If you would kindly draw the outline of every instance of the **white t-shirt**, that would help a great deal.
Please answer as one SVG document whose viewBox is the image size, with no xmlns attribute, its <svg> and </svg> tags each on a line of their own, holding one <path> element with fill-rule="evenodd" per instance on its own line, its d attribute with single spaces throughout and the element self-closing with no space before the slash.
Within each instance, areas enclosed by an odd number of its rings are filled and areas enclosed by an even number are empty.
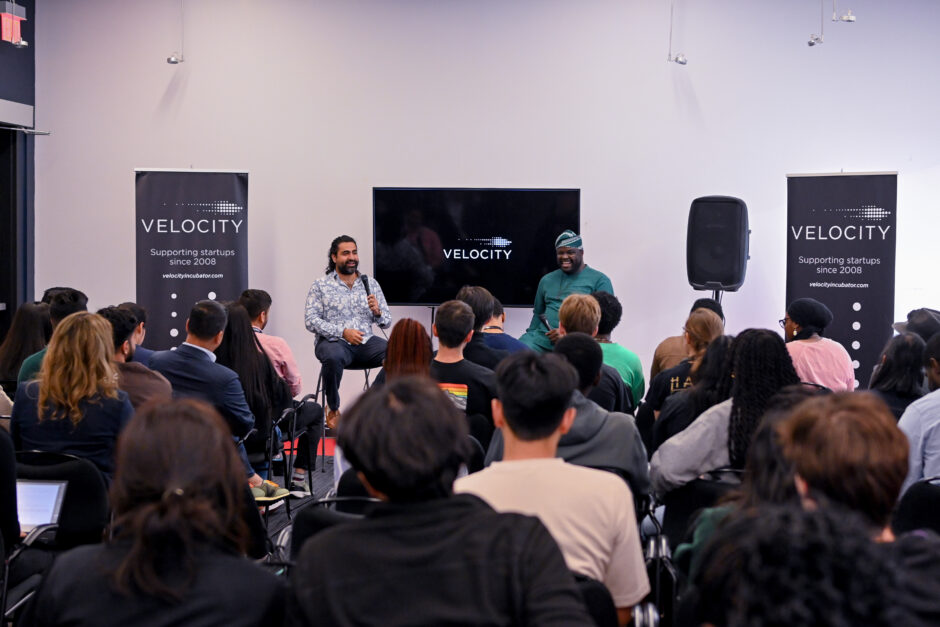
<svg viewBox="0 0 940 627">
<path fill-rule="evenodd" d="M 559 457 L 526 460 L 495 462 L 486 469 L 457 480 L 454 485 L 455 492 L 474 494 L 490 504 L 496 511 L 529 514 L 540 518 L 560 547 L 569 569 L 605 583 L 617 607 L 629 607 L 638 603 L 650 590 L 637 527 L 632 495 L 626 483 L 615 474 L 569 464 Z"/>
</svg>

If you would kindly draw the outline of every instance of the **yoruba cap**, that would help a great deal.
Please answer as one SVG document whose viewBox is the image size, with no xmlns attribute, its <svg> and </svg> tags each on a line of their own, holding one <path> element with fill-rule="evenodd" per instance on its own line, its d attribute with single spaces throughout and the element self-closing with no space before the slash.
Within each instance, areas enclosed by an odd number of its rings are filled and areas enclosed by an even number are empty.
<svg viewBox="0 0 940 627">
<path fill-rule="evenodd" d="M 561 233 L 555 240 L 555 248 L 566 247 L 579 249 L 583 249 L 582 237 L 570 229 Z"/>
<path fill-rule="evenodd" d="M 906 321 L 897 322 L 892 325 L 894 329 L 901 333 L 908 332 L 917 334 L 927 341 L 935 334 L 940 332 L 940 311 L 926 308 L 914 309 L 908 313 Z"/>
</svg>

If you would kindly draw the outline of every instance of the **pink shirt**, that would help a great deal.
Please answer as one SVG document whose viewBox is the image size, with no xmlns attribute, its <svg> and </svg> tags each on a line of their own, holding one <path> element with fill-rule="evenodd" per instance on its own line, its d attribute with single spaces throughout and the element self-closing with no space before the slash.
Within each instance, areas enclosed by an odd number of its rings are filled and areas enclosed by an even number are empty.
<svg viewBox="0 0 940 627">
<path fill-rule="evenodd" d="M 256 335 L 264 350 L 271 361 L 277 373 L 289 384 L 292 395 L 297 395 L 302 389 L 302 380 L 299 368 L 288 344 L 283 338 L 265 334 L 255 327 Z"/>
<path fill-rule="evenodd" d="M 812 339 L 792 341 L 786 344 L 797 374 L 802 381 L 822 385 L 834 391 L 853 391 L 855 387 L 855 377 L 852 361 L 848 353 L 842 345 L 837 342 L 827 338 Z"/>
</svg>

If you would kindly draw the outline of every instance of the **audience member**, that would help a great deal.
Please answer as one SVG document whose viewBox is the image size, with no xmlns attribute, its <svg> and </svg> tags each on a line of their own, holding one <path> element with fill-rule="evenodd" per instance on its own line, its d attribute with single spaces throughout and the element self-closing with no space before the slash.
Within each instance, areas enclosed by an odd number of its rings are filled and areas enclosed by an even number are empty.
<svg viewBox="0 0 940 627">
<path fill-rule="evenodd" d="M 20 383 L 11 418 L 11 434 L 17 450 L 39 450 L 69 454 L 90 459 L 109 480 L 114 468 L 114 447 L 118 435 L 131 418 L 133 410 L 126 393 L 118 389 L 118 378 L 112 362 L 113 344 L 111 326 L 103 317 L 87 312 L 76 312 L 57 323 L 37 379 Z M 54 303 L 69 293 L 60 293 L 54 297 Z"/>
<path fill-rule="evenodd" d="M 474 322 L 473 333 L 464 350 L 465 359 L 493 370 L 499 362 L 510 354 L 508 351 L 491 348 L 484 340 L 482 329 L 492 317 L 495 299 L 487 289 L 479 286 L 464 286 L 458 292 L 455 299 L 464 302 L 470 306 L 474 314 Z"/>
<path fill-rule="evenodd" d="M 272 300 L 268 292 L 258 289 L 246 289 L 240 296 L 238 303 L 245 308 L 251 321 L 251 325 L 264 352 L 270 360 L 277 374 L 289 384 L 291 395 L 296 396 L 302 392 L 302 377 L 297 363 L 290 347 L 284 339 L 280 337 L 264 333 L 267 326 Z"/>
<path fill-rule="evenodd" d="M 591 387 L 599 380 L 603 357 L 597 342 L 585 333 L 571 333 L 562 337 L 555 346 L 555 352 L 567 360 L 575 369 L 578 375 L 578 386 L 572 395 L 570 403 L 575 412 L 574 422 L 568 431 L 562 434 L 557 447 L 557 456 L 569 463 L 612 472 L 624 478 L 636 499 L 641 499 L 649 493 L 650 480 L 646 453 L 632 416 L 623 413 L 609 412 L 586 397 Z M 501 431 L 496 431 L 486 457 L 487 464 L 503 459 L 504 445 Z"/>
<path fill-rule="evenodd" d="M 150 365 L 150 359 L 155 351 L 145 347 L 142 345 L 146 337 L 147 310 L 142 306 L 134 302 L 127 301 L 117 306 L 128 311 L 137 319 L 137 327 L 134 332 L 132 341 L 135 347 L 134 355 L 132 361 L 142 364 L 148 368 Z"/>
<path fill-rule="evenodd" d="M 925 624 L 940 625 L 940 537 L 925 530 L 895 536 L 890 526 L 891 516 L 907 473 L 909 444 L 885 404 L 872 393 L 842 393 L 810 400 L 800 404 L 778 428 L 785 455 L 794 467 L 796 488 L 806 508 L 841 506 L 861 515 L 869 530 L 869 537 L 883 543 L 883 550 L 899 566 L 904 577 L 904 586 L 898 602 L 914 609 Z"/>
<path fill-rule="evenodd" d="M 226 324 L 221 342 L 215 349 L 216 363 L 230 369 L 236 373 L 249 408 L 254 419 L 254 431 L 245 442 L 246 451 L 263 452 L 267 446 L 272 423 L 278 419 L 283 411 L 293 406 L 290 387 L 287 382 L 278 375 L 271 362 L 262 351 L 258 335 L 253 331 L 250 316 L 245 308 L 236 302 L 226 305 Z M 266 476 L 269 469 L 263 466 L 253 468 L 261 476 Z"/>
<path fill-rule="evenodd" d="M 596 338 L 601 317 L 600 305 L 595 298 L 587 294 L 576 293 L 569 296 L 563 301 L 559 310 L 559 337 L 572 333 L 583 333 Z M 587 397 L 607 411 L 630 413 L 634 410 L 632 390 L 626 385 L 617 370 L 603 363 L 601 370 L 601 376 L 599 381 L 595 383 Z"/>
<path fill-rule="evenodd" d="M 837 510 L 802 511 L 797 506 L 745 510 L 717 531 L 713 541 L 706 549 L 705 566 L 694 583 L 695 590 L 683 604 L 691 607 L 681 624 L 745 627 L 755 625 L 766 627 L 791 627 L 796 624 L 829 627 L 917 625 L 916 618 L 898 600 L 903 594 L 904 583 L 895 567 L 866 535 L 864 524 L 851 514 Z"/>
<path fill-rule="evenodd" d="M 379 385 L 384 384 L 387 380 L 402 376 L 413 375 L 429 376 L 433 350 L 431 339 L 425 327 L 418 321 L 408 318 L 403 318 L 395 324 L 389 336 L 387 349 L 382 371 L 377 376 L 374 384 Z"/>
<path fill-rule="evenodd" d="M 651 365 L 650 382 L 662 371 L 676 366 L 688 357 L 687 344 L 684 335 L 667 337 L 656 347 Z M 722 307 L 717 301 L 711 298 L 700 298 L 693 303 L 690 313 L 702 308 L 711 310 L 718 315 L 724 325 L 725 320 Z"/>
<path fill-rule="evenodd" d="M 0 347 L 0 388 L 10 396 L 15 396 L 17 378 L 23 362 L 26 358 L 43 349 L 51 336 L 52 330 L 48 304 L 27 302 L 21 305 L 14 315 L 9 329 Z"/>
<path fill-rule="evenodd" d="M 204 299 L 193 306 L 185 325 L 187 334 L 186 340 L 174 350 L 158 351 L 151 358 L 151 367 L 166 377 L 173 387 L 174 397 L 195 398 L 208 402 L 222 415 L 236 439 L 246 437 L 255 425 L 255 419 L 247 403 L 244 390 L 236 372 L 216 362 L 217 357 L 214 351 L 222 342 L 227 320 L 226 310 L 220 303 Z M 239 443 L 238 448 L 255 499 L 259 501 L 269 501 L 287 496 L 287 490 L 281 488 L 272 482 L 263 479 L 255 472 L 248 461 L 244 445 Z"/>
<path fill-rule="evenodd" d="M 53 329 L 65 318 L 73 313 L 87 311 L 87 297 L 80 291 L 70 288 L 50 288 L 47 293 L 51 290 L 49 310 L 51 325 Z M 34 379 L 39 372 L 48 346 L 25 358 L 18 374 L 17 382 L 20 383 Z"/>
<path fill-rule="evenodd" d="M 687 357 L 675 366 L 661 371 L 651 382 L 645 401 L 654 412 L 657 419 L 668 397 L 692 386 L 694 376 L 710 343 L 725 332 L 721 318 L 710 309 L 700 308 L 691 312 L 683 328 Z"/>
<path fill-rule="evenodd" d="M 590 625 L 572 577 L 554 540 L 538 519 L 517 514 L 497 513 L 479 498 L 468 494 L 452 495 L 452 484 L 469 452 L 467 429 L 459 412 L 440 390 L 422 378 L 402 377 L 365 393 L 346 414 L 339 426 L 338 441 L 369 492 L 385 502 L 370 515 L 323 530 L 305 542 L 290 578 L 289 625 L 350 625 L 355 624 L 414 625 L 471 624 Z M 458 303 L 467 310 L 467 334 L 472 330 L 472 313 L 464 303 Z"/>
<path fill-rule="evenodd" d="M 899 333 L 913 333 L 918 335 L 926 342 L 937 333 L 940 333 L 940 311 L 927 308 L 920 308 L 908 312 L 906 321 L 896 322 L 891 326 Z"/>
<path fill-rule="evenodd" d="M 667 397 L 653 426 L 652 445 L 648 454 L 652 455 L 662 443 L 683 430 L 705 411 L 729 397 L 732 383 L 731 358 L 733 340 L 732 336 L 720 335 L 709 344 L 698 367 L 692 375 L 692 386 Z"/>
<path fill-rule="evenodd" d="M 660 495 L 687 483 L 703 473 L 728 467 L 739 469 L 743 468 L 750 441 L 769 400 L 780 388 L 800 382 L 786 348 L 780 336 L 766 329 L 747 329 L 737 336 L 732 346 L 732 364 L 733 380 L 730 398 L 708 409 L 683 431 L 663 443 L 651 459 L 650 474 L 654 493 Z"/>
<path fill-rule="evenodd" d="M 499 398 L 494 401 L 494 420 L 506 443 L 503 461 L 495 462 L 484 470 L 459 479 L 455 484 L 455 492 L 476 494 L 498 511 L 508 511 L 538 516 L 558 542 L 570 570 L 604 583 L 613 597 L 621 625 L 629 623 L 632 609 L 650 590 L 637 528 L 632 494 L 622 481 L 610 473 L 570 464 L 556 457 L 559 439 L 570 430 L 576 418 L 576 409 L 570 405 L 579 379 L 577 371 L 559 355 L 541 355 L 527 351 L 504 360 L 496 370 Z M 573 335 L 562 337 L 556 345 L 557 352 L 569 338 L 578 338 Z M 588 336 L 580 335 L 588 342 L 595 344 Z"/>
<path fill-rule="evenodd" d="M 625 383 L 631 390 L 633 407 L 638 406 L 643 397 L 646 385 L 641 362 L 636 353 L 611 340 L 611 334 L 621 321 L 622 315 L 622 305 L 614 295 L 608 292 L 599 291 L 590 294 L 598 301 L 601 313 L 596 340 L 600 343 L 604 356 L 604 363 L 616 369 Z"/>
<path fill-rule="evenodd" d="M 168 380 L 162 375 L 133 360 L 136 349 L 133 340 L 138 324 L 137 320 L 129 310 L 116 307 L 107 307 L 96 312 L 103 317 L 111 324 L 113 332 L 113 341 L 115 349 L 112 357 L 118 372 L 118 387 L 128 394 L 131 403 L 135 410 L 148 401 L 156 399 L 172 400 L 172 388 Z"/>
<path fill-rule="evenodd" d="M 517 339 L 506 333 L 504 329 L 506 314 L 500 301 L 494 297 L 493 312 L 491 317 L 482 328 L 482 333 L 483 341 L 490 347 L 497 350 L 502 350 L 512 353 L 522 350 L 528 350 L 529 347 Z"/>
<path fill-rule="evenodd" d="M 286 593 L 282 581 L 245 558 L 249 532 L 241 517 L 244 486 L 240 463 L 228 440 L 228 428 L 212 408 L 196 400 L 147 405 L 130 423 L 118 442 L 117 469 L 110 496 L 114 511 L 113 537 L 103 544 L 80 547 L 59 556 L 38 591 L 27 624 L 38 626 L 73 624 L 108 626 L 185 625 L 226 625 L 250 627 L 283 624 Z"/>
<path fill-rule="evenodd" d="M 811 298 L 801 298 L 792 302 L 780 323 L 784 330 L 788 349 L 795 369 L 802 381 L 822 385 L 834 391 L 852 391 L 856 387 L 854 370 L 851 358 L 843 346 L 836 341 L 823 337 L 824 330 L 832 322 L 833 314 L 823 303 Z"/>
<path fill-rule="evenodd" d="M 603 273 L 587 265 L 584 261 L 584 249 L 582 237 L 570 229 L 560 233 L 554 242 L 558 269 L 546 274 L 540 279 L 535 296 L 532 319 L 528 328 L 520 340 L 531 348 L 540 352 L 550 352 L 560 336 L 560 329 L 555 327 L 559 322 L 560 307 L 565 299 L 572 294 L 590 294 L 597 291 L 606 291 L 610 293 L 614 291 L 610 279 Z M 540 317 L 544 315 L 551 330 L 547 330 Z"/>
<path fill-rule="evenodd" d="M 940 333 L 936 333 L 926 344 L 924 354 L 924 363 L 926 370 L 927 382 L 930 392 L 907 407 L 898 424 L 907 437 L 910 445 L 909 469 L 902 492 L 919 480 L 940 475 L 940 398 Z"/>
<path fill-rule="evenodd" d="M 474 315 L 471 307 L 462 301 L 452 300 L 441 304 L 437 311 L 432 329 L 434 335 L 439 341 L 439 349 L 430 365 L 430 375 L 447 394 L 457 407 L 464 411 L 467 417 L 471 435 L 477 439 L 486 451 L 493 433 L 493 424 L 491 402 L 496 396 L 496 381 L 492 370 L 471 362 L 463 357 L 463 351 L 473 334 Z"/>
<path fill-rule="evenodd" d="M 898 420 L 909 405 L 923 396 L 926 391 L 924 368 L 924 355 L 926 344 L 921 337 L 913 333 L 902 333 L 891 338 L 886 345 L 869 382 L 869 389 L 879 395 L 888 406 Z"/>
</svg>

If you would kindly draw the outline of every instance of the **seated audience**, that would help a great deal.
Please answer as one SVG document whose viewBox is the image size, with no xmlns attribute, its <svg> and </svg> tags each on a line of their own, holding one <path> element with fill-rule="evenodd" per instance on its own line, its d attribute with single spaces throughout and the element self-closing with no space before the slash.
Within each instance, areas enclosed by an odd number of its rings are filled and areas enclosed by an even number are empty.
<svg viewBox="0 0 940 627">
<path fill-rule="evenodd" d="M 403 318 L 395 324 L 388 338 L 388 345 L 382 369 L 375 379 L 374 386 L 383 384 L 388 380 L 399 376 L 416 375 L 429 376 L 433 350 L 431 339 L 425 327 L 418 321 L 408 318 Z"/>
<path fill-rule="evenodd" d="M 917 619 L 901 599 L 905 596 L 904 583 L 896 567 L 866 535 L 864 523 L 851 514 L 837 509 L 807 511 L 791 506 L 744 511 L 717 531 L 713 541 L 706 550 L 705 566 L 694 582 L 694 591 L 683 603 L 689 610 L 679 624 L 742 627 L 756 625 L 767 627 L 792 627 L 797 624 L 827 627 L 919 625 Z"/>
<path fill-rule="evenodd" d="M 650 590 L 640 543 L 632 494 L 622 481 L 610 473 L 570 464 L 556 457 L 559 440 L 570 430 L 577 419 L 576 409 L 570 405 L 578 380 L 577 372 L 562 356 L 525 351 L 504 360 L 496 370 L 499 397 L 494 403 L 494 420 L 506 443 L 503 459 L 478 472 L 456 480 L 454 492 L 476 494 L 498 511 L 508 511 L 538 516 L 559 544 L 568 566 L 572 571 L 604 583 L 612 595 L 621 625 L 630 622 L 632 609 Z M 577 335 L 567 335 L 559 340 L 554 350 L 559 351 L 565 341 Z M 588 342 L 595 344 L 589 337 L 579 334 Z"/>
<path fill-rule="evenodd" d="M 493 370 L 499 362 L 509 355 L 509 351 L 491 348 L 484 340 L 482 329 L 492 317 L 495 300 L 491 293 L 485 288 L 478 286 L 464 286 L 457 292 L 456 299 L 469 305 L 473 311 L 474 319 L 473 334 L 464 349 L 464 359 Z"/>
<path fill-rule="evenodd" d="M 133 409 L 126 393 L 118 389 L 118 378 L 112 362 L 113 344 L 111 326 L 103 317 L 87 312 L 78 312 L 67 317 L 57 324 L 41 366 L 38 379 L 20 383 L 11 418 L 11 432 L 16 450 L 38 450 L 69 454 L 88 459 L 94 463 L 110 481 L 114 468 L 114 447 L 118 435 L 132 417 Z"/>
<path fill-rule="evenodd" d="M 836 341 L 823 337 L 824 330 L 832 322 L 833 314 L 823 303 L 811 298 L 801 298 L 792 302 L 780 324 L 784 329 L 787 346 L 796 371 L 802 381 L 824 386 L 834 391 L 852 391 L 856 387 L 854 370 L 851 358 L 843 346 Z"/>
<path fill-rule="evenodd" d="M 691 376 L 692 386 L 667 397 L 658 416 L 653 425 L 653 434 L 650 455 L 665 441 L 683 430 L 705 411 L 729 397 L 732 383 L 730 356 L 733 340 L 732 336 L 721 335 L 714 339 L 707 347 L 699 366 Z"/>
<path fill-rule="evenodd" d="M 638 406 L 643 397 L 645 390 L 645 381 L 641 362 L 636 353 L 611 340 L 611 334 L 621 321 L 622 315 L 622 307 L 620 302 L 612 293 L 602 291 L 591 294 L 599 303 L 601 314 L 596 339 L 601 345 L 604 356 L 604 363 L 616 369 L 625 383 L 631 390 L 633 407 Z"/>
<path fill-rule="evenodd" d="M 447 394 L 457 407 L 466 413 L 471 435 L 479 441 L 486 451 L 493 433 L 491 401 L 496 397 L 496 383 L 493 371 L 463 358 L 463 351 L 473 334 L 474 315 L 471 307 L 462 301 L 452 300 L 441 304 L 437 311 L 432 331 L 439 341 L 439 349 L 430 365 L 430 376 Z"/>
<path fill-rule="evenodd" d="M 623 413 L 609 412 L 586 397 L 590 389 L 599 380 L 602 363 L 602 354 L 598 345 L 590 336 L 582 333 L 570 333 L 560 338 L 555 347 L 555 353 L 566 359 L 575 369 L 578 375 L 578 387 L 572 395 L 570 403 L 575 412 L 574 422 L 566 433 L 562 434 L 557 447 L 557 456 L 569 463 L 612 472 L 624 478 L 637 500 L 649 493 L 650 480 L 646 453 L 632 416 Z M 487 465 L 504 458 L 504 442 L 501 430 L 494 435 L 486 457 Z"/>
<path fill-rule="evenodd" d="M 706 472 L 730 467 L 737 470 L 743 468 L 749 444 L 771 397 L 782 388 L 799 382 L 786 348 L 780 336 L 766 329 L 747 329 L 737 336 L 732 346 L 732 364 L 733 380 L 730 398 L 708 409 L 683 431 L 663 443 L 651 459 L 650 474 L 654 493 L 660 495 L 685 484 Z"/>
<path fill-rule="evenodd" d="M 245 558 L 249 531 L 242 518 L 243 482 L 241 464 L 228 439 L 228 429 L 220 416 L 205 403 L 188 400 L 148 405 L 132 421 L 119 440 L 116 474 L 110 492 L 114 511 L 113 536 L 103 544 L 80 547 L 58 557 L 38 591 L 26 624 L 42 627 L 56 625 L 134 626 L 155 625 L 222 625 L 251 627 L 283 624 L 286 591 L 282 581 Z"/>
<path fill-rule="evenodd" d="M 251 321 L 251 325 L 264 352 L 270 360 L 277 374 L 289 384 L 292 397 L 300 394 L 302 390 L 302 378 L 299 367 L 290 347 L 284 339 L 280 337 L 264 333 L 267 326 L 272 299 L 266 291 L 258 289 L 246 289 L 240 296 L 238 303 L 245 308 Z"/>
<path fill-rule="evenodd" d="M 498 350 L 502 350 L 512 353 L 530 349 L 526 344 L 504 332 L 506 314 L 500 301 L 494 297 L 493 313 L 491 317 L 482 328 L 482 333 L 483 341 L 491 348 Z"/>
<path fill-rule="evenodd" d="M 50 296 L 49 310 L 51 325 L 54 330 L 58 323 L 68 316 L 74 313 L 87 311 L 87 297 L 80 291 L 70 288 L 50 288 L 47 292 Z M 27 357 L 23 361 L 17 377 L 17 382 L 20 383 L 34 379 L 38 374 L 48 347 L 45 347 Z"/>
<path fill-rule="evenodd" d="M 929 341 L 936 333 L 940 333 L 940 311 L 927 308 L 919 308 L 909 312 L 905 321 L 897 322 L 891 326 L 899 333 L 913 333 L 920 336 L 924 342 Z"/>
<path fill-rule="evenodd" d="M 162 375 L 133 360 L 136 349 L 133 339 L 138 323 L 129 310 L 116 307 L 107 307 L 96 312 L 106 319 L 112 325 L 114 347 L 113 360 L 118 372 L 118 387 L 127 393 L 130 401 L 135 410 L 148 401 L 156 399 L 168 401 L 172 399 L 172 388 L 168 380 Z"/>
<path fill-rule="evenodd" d="M 693 310 L 684 324 L 684 337 L 687 357 L 674 367 L 663 370 L 652 380 L 645 401 L 653 411 L 657 419 L 662 409 L 663 405 L 668 397 L 692 386 L 694 376 L 710 343 L 725 332 L 721 318 L 711 310 L 704 308 Z"/>
<path fill-rule="evenodd" d="M 133 336 L 133 340 L 135 347 L 134 355 L 132 361 L 143 364 L 146 368 L 150 366 L 150 359 L 155 351 L 145 347 L 142 345 L 146 337 L 147 310 L 139 304 L 132 302 L 124 302 L 117 306 L 120 308 L 129 311 L 137 321 L 137 327 L 134 332 Z"/>
<path fill-rule="evenodd" d="M 338 441 L 369 493 L 385 502 L 366 517 L 329 528 L 311 537 L 303 546 L 291 575 L 288 625 L 371 625 L 591 625 L 557 544 L 537 518 L 517 514 L 497 513 L 475 495 L 452 495 L 453 483 L 470 450 L 464 418 L 444 394 L 426 379 L 403 376 L 362 395 L 339 425 Z M 464 303 L 458 303 L 468 310 L 468 334 L 472 328 L 472 313 Z"/>
<path fill-rule="evenodd" d="M 202 300 L 194 305 L 186 322 L 186 339 L 177 349 L 155 352 L 151 358 L 151 367 L 165 376 L 171 383 L 175 398 L 196 398 L 208 402 L 222 415 L 236 439 L 246 437 L 254 427 L 255 419 L 247 402 L 244 390 L 236 372 L 216 362 L 217 357 L 214 351 L 222 343 L 228 316 L 225 308 L 213 300 Z M 288 491 L 259 476 L 250 465 L 244 445 L 239 443 L 238 450 L 255 500 L 266 502 L 286 496 Z"/>
<path fill-rule="evenodd" d="M 861 515 L 868 528 L 869 537 L 879 542 L 882 549 L 899 568 L 903 577 L 902 593 L 897 601 L 913 609 L 924 624 L 940 625 L 940 537 L 930 531 L 920 530 L 895 536 L 890 526 L 892 512 L 898 499 L 908 468 L 908 443 L 885 404 L 872 393 L 844 393 L 809 400 L 799 405 L 778 429 L 785 456 L 793 466 L 797 491 L 806 508 L 843 507 Z"/>
<path fill-rule="evenodd" d="M 687 346 L 684 335 L 667 337 L 656 347 L 651 365 L 650 382 L 662 371 L 676 366 L 688 357 Z M 722 307 L 717 301 L 711 298 L 700 298 L 694 302 L 689 314 L 700 308 L 708 309 L 717 314 L 724 324 L 725 320 Z"/>
<path fill-rule="evenodd" d="M 0 347 L 0 389 L 11 397 L 15 397 L 17 377 L 23 362 L 29 356 L 43 349 L 51 336 L 52 330 L 48 304 L 27 302 L 20 306 L 14 315 L 9 329 Z"/>
<path fill-rule="evenodd" d="M 924 395 L 926 391 L 924 369 L 924 355 L 926 344 L 919 336 L 913 333 L 904 333 L 892 337 L 886 345 L 869 382 L 869 389 L 879 395 L 888 406 L 898 420 L 909 405 Z"/>
<path fill-rule="evenodd" d="M 600 305 L 596 299 L 588 294 L 571 294 L 563 301 L 559 310 L 559 321 L 558 334 L 560 338 L 569 333 L 584 333 L 592 337 L 597 335 L 601 317 Z M 633 393 L 625 383 L 615 368 L 604 364 L 601 369 L 601 378 L 591 389 L 588 398 L 607 411 L 633 413 Z"/>
<path fill-rule="evenodd" d="M 918 400 L 910 403 L 897 424 L 908 439 L 910 447 L 909 468 L 902 492 L 919 480 L 940 475 L 940 398 L 940 333 L 936 333 L 926 344 L 924 354 L 924 365 L 926 370 L 927 382 L 930 392 Z"/>
</svg>

